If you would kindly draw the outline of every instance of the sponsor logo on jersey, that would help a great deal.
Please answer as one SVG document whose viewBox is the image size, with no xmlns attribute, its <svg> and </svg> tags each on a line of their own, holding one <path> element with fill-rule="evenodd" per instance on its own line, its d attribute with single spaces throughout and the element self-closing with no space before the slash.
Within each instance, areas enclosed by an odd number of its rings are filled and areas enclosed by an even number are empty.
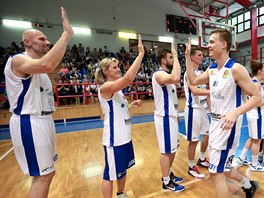
<svg viewBox="0 0 264 198">
<path fill-rule="evenodd" d="M 51 111 L 42 111 L 41 114 L 43 116 L 52 114 L 54 111 L 53 110 Z"/>
<path fill-rule="evenodd" d="M 214 119 L 219 119 L 217 120 L 221 119 L 221 114 L 219 114 L 211 113 L 211 118 Z"/>
<path fill-rule="evenodd" d="M 216 169 L 216 165 L 209 163 L 209 164 L 208 168 L 212 170 L 215 170 Z"/>
<path fill-rule="evenodd" d="M 126 125 L 130 125 L 131 123 L 131 118 L 127 119 L 124 119 Z"/>
<path fill-rule="evenodd" d="M 212 97 L 217 100 L 223 100 L 226 98 L 224 96 L 219 93 L 220 94 L 218 94 L 214 92 L 212 92 Z"/>
<path fill-rule="evenodd" d="M 213 86 L 217 86 L 218 82 L 219 81 L 214 81 L 213 84 Z"/>
<path fill-rule="evenodd" d="M 134 159 L 130 161 L 128 165 L 128 167 L 130 167 L 134 165 L 135 163 L 135 159 Z"/>
<path fill-rule="evenodd" d="M 223 74 L 222 78 L 224 78 L 224 79 L 228 77 L 229 75 L 229 71 L 227 69 Z"/>
</svg>

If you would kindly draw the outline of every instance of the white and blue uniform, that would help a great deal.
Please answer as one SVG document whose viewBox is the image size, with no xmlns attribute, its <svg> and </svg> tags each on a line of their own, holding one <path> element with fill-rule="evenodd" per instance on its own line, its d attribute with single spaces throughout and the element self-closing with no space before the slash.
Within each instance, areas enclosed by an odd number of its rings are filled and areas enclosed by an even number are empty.
<svg viewBox="0 0 264 198">
<path fill-rule="evenodd" d="M 228 130 L 224 130 L 220 128 L 221 124 L 221 116 L 226 114 L 226 113 L 235 109 L 241 105 L 242 99 L 241 89 L 235 82 L 231 70 L 235 62 L 233 59 L 228 59 L 224 66 L 220 70 L 217 64 L 212 64 L 208 70 L 210 86 L 211 110 L 211 123 L 209 133 L 209 157 L 210 161 L 209 170 L 211 173 L 222 172 L 230 170 L 234 153 L 239 143 L 240 131 L 242 123 L 242 115 L 239 116 L 232 129 Z"/>
<path fill-rule="evenodd" d="M 177 89 L 175 84 L 169 84 L 161 86 L 156 82 L 156 76 L 157 72 L 166 72 L 161 70 L 157 70 L 153 75 L 152 80 L 155 107 L 154 116 L 155 125 L 160 151 L 161 153 L 168 154 L 176 152 L 179 141 L 178 118 L 178 106 Z"/>
<path fill-rule="evenodd" d="M 38 176 L 48 174 L 54 171 L 54 164 L 57 160 L 57 155 L 55 138 L 55 126 L 51 115 L 55 110 L 52 85 L 47 74 L 34 74 L 30 75 L 26 78 L 17 77 L 13 72 L 11 66 L 11 62 L 14 56 L 9 58 L 6 64 L 4 73 L 5 73 L 6 88 L 8 97 L 10 104 L 10 112 L 13 113 L 10 120 L 10 131 L 16 157 L 19 164 L 24 173 L 33 176 Z M 15 56 L 27 56 L 24 54 L 19 54 Z"/>
<path fill-rule="evenodd" d="M 206 110 L 207 106 L 207 100 L 206 96 L 196 96 L 192 93 L 187 81 L 186 72 L 184 75 L 184 89 L 186 97 L 186 103 L 184 112 L 185 114 L 185 124 L 187 140 L 190 141 L 199 141 L 199 138 L 200 134 L 208 135 L 209 133 L 209 125 L 210 127 L 209 121 Z M 198 76 L 202 73 L 199 70 L 195 70 L 196 75 Z M 201 85 L 197 88 L 206 89 L 206 85 Z"/>
<path fill-rule="evenodd" d="M 131 120 L 128 108 L 128 103 L 122 91 L 115 92 L 111 98 L 107 100 L 101 97 L 100 87 L 98 90 L 98 96 L 102 111 L 104 115 L 104 125 L 102 141 L 104 146 L 105 156 L 105 166 L 103 179 L 108 180 L 116 180 L 120 179 L 126 175 L 126 170 L 135 164 L 134 154 L 131 135 Z"/>
<path fill-rule="evenodd" d="M 262 107 L 257 107 L 251 110 L 246 113 L 247 117 L 249 132 L 249 136 L 254 139 L 263 139 L 264 137 L 264 106 L 260 106 Z M 264 91 L 261 87 L 261 92 L 262 100 L 264 100 Z M 255 83 L 259 83 L 256 79 L 252 79 L 253 82 Z M 249 96 L 246 97 L 249 98 Z"/>
</svg>

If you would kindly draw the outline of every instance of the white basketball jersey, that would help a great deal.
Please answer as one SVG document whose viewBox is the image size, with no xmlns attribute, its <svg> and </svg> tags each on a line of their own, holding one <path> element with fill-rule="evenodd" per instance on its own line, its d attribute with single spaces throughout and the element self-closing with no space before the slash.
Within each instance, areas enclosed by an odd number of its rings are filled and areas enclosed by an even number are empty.
<svg viewBox="0 0 264 198">
<path fill-rule="evenodd" d="M 225 131 L 220 128 L 221 124 L 220 116 L 221 116 L 241 105 L 242 98 L 241 89 L 235 82 L 232 75 L 231 70 L 235 62 L 233 59 L 229 59 L 221 69 L 218 69 L 218 64 L 213 64 L 210 66 L 208 71 L 209 75 L 210 88 L 211 108 L 211 124 L 209 134 L 209 142 L 210 146 L 215 149 L 224 150 L 238 147 L 241 126 L 242 122 L 242 116 L 239 116 L 236 122 L 231 130 Z"/>
<path fill-rule="evenodd" d="M 131 120 L 128 108 L 128 103 L 124 95 L 121 90 L 113 94 L 112 98 L 111 98 L 107 100 L 102 98 L 100 91 L 100 87 L 98 90 L 98 96 L 100 103 L 101 108 L 104 115 L 104 126 L 103 135 L 102 142 L 103 140 L 103 145 L 108 146 L 117 146 L 125 144 L 131 141 Z"/>
<path fill-rule="evenodd" d="M 186 99 L 186 105 L 187 107 L 200 108 L 206 108 L 207 106 L 207 101 L 206 96 L 196 96 L 192 93 L 190 87 L 189 89 L 189 85 L 187 81 L 186 73 L 185 71 L 184 78 L 184 88 Z M 205 84 L 203 85 L 199 85 L 198 88 L 205 89 L 206 89 L 207 86 Z M 196 75 L 199 76 L 202 72 L 198 70 L 195 70 Z"/>
<path fill-rule="evenodd" d="M 248 121 L 258 119 L 263 119 L 264 115 L 264 106 L 260 106 L 262 107 L 257 107 L 247 112 L 247 120 L 250 120 Z M 260 92 L 262 97 L 262 100 L 264 100 L 264 91 L 262 87 Z M 255 83 L 259 83 L 256 79 L 252 79 L 253 82 Z M 249 96 L 246 97 L 249 98 Z"/>
<path fill-rule="evenodd" d="M 153 91 L 154 97 L 155 109 L 154 114 L 158 116 L 165 116 L 178 117 L 178 106 L 177 89 L 175 84 L 169 84 L 162 86 L 160 86 L 157 82 L 155 78 L 157 72 L 165 72 L 167 71 L 159 70 L 153 74 L 152 81 Z"/>
<path fill-rule="evenodd" d="M 52 85 L 50 80 L 47 74 L 31 74 L 28 78 L 23 78 L 17 77 L 12 71 L 11 62 L 14 56 L 9 58 L 7 62 L 4 70 L 5 76 L 6 89 L 8 97 L 10 104 L 10 112 L 20 115 L 46 115 L 53 113 L 55 111 L 53 91 L 52 90 Z M 19 54 L 15 56 L 27 56 L 24 54 Z"/>
</svg>

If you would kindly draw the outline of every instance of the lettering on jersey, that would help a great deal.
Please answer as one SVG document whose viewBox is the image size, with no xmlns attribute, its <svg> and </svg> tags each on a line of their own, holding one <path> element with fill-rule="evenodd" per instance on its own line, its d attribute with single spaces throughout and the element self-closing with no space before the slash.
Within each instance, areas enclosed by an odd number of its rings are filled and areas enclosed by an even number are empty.
<svg viewBox="0 0 264 198">
<path fill-rule="evenodd" d="M 228 77 L 229 75 L 229 71 L 227 69 L 223 74 L 222 78 L 224 78 L 224 79 Z"/>
<path fill-rule="evenodd" d="M 41 169 L 41 172 L 45 172 L 53 168 L 53 166 L 49 167 L 45 167 Z"/>
<path fill-rule="evenodd" d="M 219 114 L 211 113 L 211 118 L 213 119 L 217 119 L 217 120 L 221 119 L 221 114 Z"/>
<path fill-rule="evenodd" d="M 209 163 L 209 164 L 208 168 L 212 170 L 215 170 L 216 169 L 216 165 Z"/>
<path fill-rule="evenodd" d="M 174 104 L 175 111 L 176 110 L 178 110 L 178 104 Z"/>
<path fill-rule="evenodd" d="M 58 160 L 58 155 L 56 154 L 53 158 L 54 162 Z"/>
<path fill-rule="evenodd" d="M 134 165 L 135 163 L 135 159 L 134 159 L 130 161 L 128 165 L 128 167 L 130 167 Z"/>
<path fill-rule="evenodd" d="M 52 114 L 54 111 L 53 110 L 51 111 L 42 111 L 41 114 L 43 116 Z"/>
<path fill-rule="evenodd" d="M 202 105 L 206 103 L 207 102 L 207 98 L 200 100 L 200 104 Z"/>
<path fill-rule="evenodd" d="M 231 169 L 232 162 L 234 157 L 234 155 L 231 155 L 227 160 L 226 162 L 225 169 Z"/>
<path fill-rule="evenodd" d="M 126 125 L 130 125 L 131 123 L 131 118 L 127 119 L 124 119 Z"/>
<path fill-rule="evenodd" d="M 214 92 L 212 92 L 212 97 L 217 100 L 223 100 L 226 98 L 224 96 L 219 93 L 220 94 L 218 94 Z"/>
<path fill-rule="evenodd" d="M 213 84 L 213 86 L 217 86 L 218 82 L 219 81 L 214 81 Z"/>
</svg>

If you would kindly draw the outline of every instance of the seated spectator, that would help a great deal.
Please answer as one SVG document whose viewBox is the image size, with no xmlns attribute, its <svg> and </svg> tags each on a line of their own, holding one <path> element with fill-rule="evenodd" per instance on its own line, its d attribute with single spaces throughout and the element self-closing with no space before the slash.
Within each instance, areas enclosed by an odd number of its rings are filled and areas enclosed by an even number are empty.
<svg viewBox="0 0 264 198">
<path fill-rule="evenodd" d="M 57 82 L 58 86 L 57 84 L 58 95 L 61 96 L 65 96 L 70 95 L 70 90 L 69 86 L 65 85 L 64 86 L 64 81 L 61 79 L 60 78 Z M 67 98 L 65 103 L 65 99 L 61 98 L 58 100 L 60 100 L 60 104 L 63 105 L 68 104 L 70 103 L 70 99 L 68 98 Z M 56 97 L 55 98 L 56 100 Z"/>
<path fill-rule="evenodd" d="M 79 82 L 77 77 L 73 77 L 72 80 L 71 84 L 73 85 L 70 88 L 70 94 L 73 95 L 83 95 L 83 88 L 81 84 Z M 74 97 L 72 101 L 76 104 L 84 103 L 83 102 L 83 97 Z"/>
</svg>

